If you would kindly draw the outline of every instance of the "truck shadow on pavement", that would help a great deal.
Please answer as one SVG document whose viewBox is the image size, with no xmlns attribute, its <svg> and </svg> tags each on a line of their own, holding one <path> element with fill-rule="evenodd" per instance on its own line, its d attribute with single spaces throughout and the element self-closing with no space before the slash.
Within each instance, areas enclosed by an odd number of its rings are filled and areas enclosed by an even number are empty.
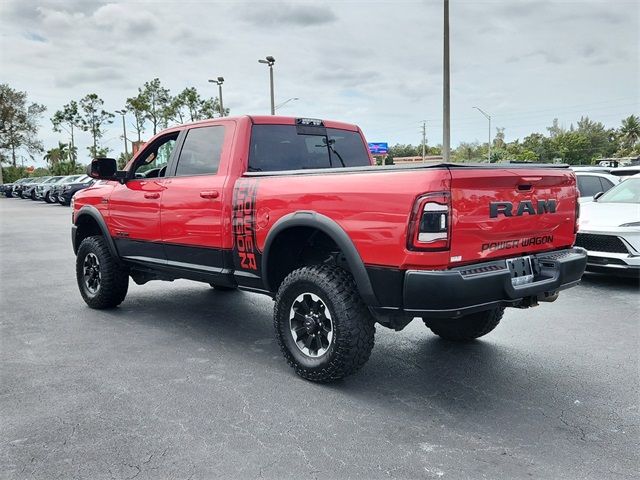
<svg viewBox="0 0 640 480">
<path fill-rule="evenodd" d="M 496 409 L 502 409 L 512 413 L 525 410 L 543 410 L 560 397 L 574 399 L 590 387 L 582 383 L 579 387 L 572 378 L 576 376 L 566 364 L 560 369 L 541 353 L 495 342 L 489 338 L 459 345 L 439 339 L 422 326 L 398 333 L 377 326 L 376 345 L 368 363 L 355 375 L 329 385 L 315 385 L 298 378 L 287 365 L 275 341 L 272 320 L 273 303 L 269 298 L 244 292 L 219 292 L 198 286 L 194 287 L 166 290 L 161 293 L 140 290 L 130 295 L 120 308 L 106 313 L 110 318 L 152 329 L 162 329 L 164 334 L 194 341 L 207 349 L 207 354 L 213 361 L 223 356 L 226 369 L 252 370 L 266 379 L 276 382 L 284 389 L 312 389 L 318 394 L 322 389 L 328 394 L 353 397 L 362 402 L 378 408 L 408 409 L 420 417 L 436 413 L 476 418 Z"/>
</svg>

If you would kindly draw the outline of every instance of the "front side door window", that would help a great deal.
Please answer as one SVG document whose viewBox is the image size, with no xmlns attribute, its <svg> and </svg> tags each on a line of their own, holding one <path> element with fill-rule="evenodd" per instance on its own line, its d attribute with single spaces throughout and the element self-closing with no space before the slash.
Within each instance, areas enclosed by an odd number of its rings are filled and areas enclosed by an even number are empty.
<svg viewBox="0 0 640 480">
<path fill-rule="evenodd" d="M 141 154 L 141 156 L 132 167 L 132 178 L 151 178 L 164 177 L 166 173 L 166 168 L 175 147 L 178 136 L 178 132 L 168 135 L 159 139 L 145 149 Z"/>
</svg>

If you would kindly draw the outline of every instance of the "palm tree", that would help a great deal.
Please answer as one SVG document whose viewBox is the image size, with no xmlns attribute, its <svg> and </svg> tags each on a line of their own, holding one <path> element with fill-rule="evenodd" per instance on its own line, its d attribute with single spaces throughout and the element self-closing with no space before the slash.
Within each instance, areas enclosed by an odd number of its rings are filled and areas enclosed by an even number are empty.
<svg viewBox="0 0 640 480">
<path fill-rule="evenodd" d="M 640 139 L 640 117 L 632 115 L 622 120 L 622 125 L 620 129 L 620 133 L 622 144 L 626 147 L 632 147 L 636 145 Z"/>
<path fill-rule="evenodd" d="M 69 145 L 65 143 L 59 142 L 58 149 L 60 153 L 60 157 L 62 161 L 67 161 L 69 157 L 70 150 L 68 149 Z"/>
<path fill-rule="evenodd" d="M 61 153 L 59 148 L 53 148 L 48 150 L 44 156 L 44 160 L 52 167 L 53 167 L 62 161 Z"/>
</svg>

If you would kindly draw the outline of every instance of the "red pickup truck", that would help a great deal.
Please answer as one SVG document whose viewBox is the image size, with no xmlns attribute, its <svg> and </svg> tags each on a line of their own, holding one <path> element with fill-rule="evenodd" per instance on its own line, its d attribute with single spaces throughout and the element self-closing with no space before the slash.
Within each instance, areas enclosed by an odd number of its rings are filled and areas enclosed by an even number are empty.
<svg viewBox="0 0 640 480">
<path fill-rule="evenodd" d="M 354 372 L 367 361 L 374 343 L 375 322 L 399 331 L 417 316 L 436 334 L 447 339 L 465 341 L 487 334 L 500 322 L 505 307 L 527 308 L 556 298 L 559 291 L 578 284 L 586 264 L 585 250 L 573 248 L 579 211 L 575 175 L 565 166 L 444 164 L 374 167 L 362 132 L 357 126 L 332 121 L 271 116 L 246 116 L 215 119 L 168 129 L 151 139 L 121 172 L 113 159 L 95 159 L 88 167 L 88 175 L 103 181 L 74 195 L 72 236 L 79 290 L 91 308 L 114 308 L 125 299 L 130 278 L 139 285 L 151 280 L 189 279 L 204 282 L 219 290 L 243 289 L 275 297 L 274 326 L 283 355 L 300 376 L 315 381 L 332 381 Z"/>
</svg>

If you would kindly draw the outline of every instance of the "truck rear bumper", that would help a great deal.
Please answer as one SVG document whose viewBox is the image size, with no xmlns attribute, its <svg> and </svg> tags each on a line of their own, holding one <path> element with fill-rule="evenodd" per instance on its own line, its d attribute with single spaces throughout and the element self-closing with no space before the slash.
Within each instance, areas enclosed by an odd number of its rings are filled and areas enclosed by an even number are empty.
<svg viewBox="0 0 640 480">
<path fill-rule="evenodd" d="M 586 266 L 587 260 L 586 250 L 578 247 L 530 256 L 534 274 L 533 281 L 515 286 L 512 281 L 512 275 L 504 259 L 442 271 L 426 271 L 410 270 L 405 273 L 403 292 L 403 313 L 417 317 L 458 317 L 466 314 L 501 306 L 532 306 L 540 299 L 551 297 L 558 291 L 574 286 L 579 282 Z"/>
</svg>

